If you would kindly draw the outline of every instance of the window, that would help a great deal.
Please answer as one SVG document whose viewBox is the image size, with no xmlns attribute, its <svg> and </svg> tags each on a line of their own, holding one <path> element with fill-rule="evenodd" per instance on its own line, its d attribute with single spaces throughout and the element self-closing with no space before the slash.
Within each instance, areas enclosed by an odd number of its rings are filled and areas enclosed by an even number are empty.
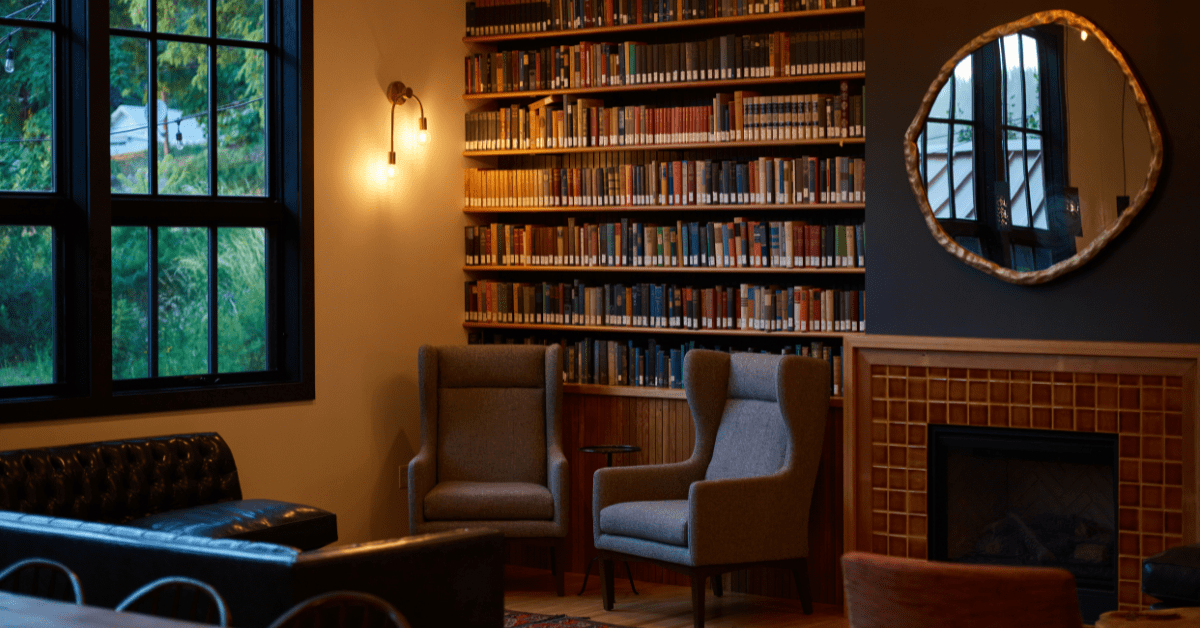
<svg viewBox="0 0 1200 628">
<path fill-rule="evenodd" d="M 166 410 L 313 398 L 311 158 L 311 0 L 0 0 L 0 49 L 5 55 L 5 71 L 0 74 L 0 421 Z"/>
<path fill-rule="evenodd" d="M 1027 29 L 992 42 L 961 61 L 935 100 L 919 143 L 922 158 L 920 168 L 931 206 L 942 227 L 964 248 L 991 260 L 1004 260 L 1001 265 L 1021 271 L 1041 270 L 1074 255 L 1078 225 L 1072 223 L 1065 209 L 1064 99 L 1062 81 L 1062 28 L 1052 25 Z"/>
</svg>

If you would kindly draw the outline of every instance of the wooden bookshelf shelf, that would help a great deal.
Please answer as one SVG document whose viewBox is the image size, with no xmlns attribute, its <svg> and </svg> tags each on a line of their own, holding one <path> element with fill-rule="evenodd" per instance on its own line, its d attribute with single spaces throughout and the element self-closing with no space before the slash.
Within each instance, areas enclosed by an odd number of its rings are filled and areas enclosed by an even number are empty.
<svg viewBox="0 0 1200 628">
<path fill-rule="evenodd" d="M 495 92 L 467 93 L 462 96 L 466 100 L 491 100 L 529 98 L 538 98 L 550 95 L 573 95 L 630 92 L 654 92 L 660 90 L 672 90 L 702 88 L 734 88 L 780 84 L 793 84 L 817 82 L 854 81 L 865 79 L 865 71 L 852 73 L 818 74 L 795 76 L 698 81 L 686 81 L 580 88 Z"/>
<path fill-rule="evenodd" d="M 848 137 L 846 138 L 830 138 L 795 140 L 679 143 L 671 144 L 650 144 L 611 146 L 600 146 L 577 148 L 556 148 L 513 150 L 485 150 L 463 151 L 463 156 L 470 157 L 539 155 L 634 151 L 661 151 L 730 148 L 757 148 L 807 146 L 840 146 L 848 144 L 865 144 L 865 137 Z"/>
<path fill-rule="evenodd" d="M 644 273 L 726 274 L 732 273 L 745 274 L 784 274 L 841 275 L 865 275 L 865 267 L 828 267 L 824 268 L 812 267 L 787 268 L 761 267 L 711 267 L 643 266 L 577 266 L 555 265 L 464 265 L 463 270 L 467 272 L 488 271 L 546 272 L 551 271 L 604 273 L 609 272 Z"/>
<path fill-rule="evenodd" d="M 620 326 L 600 326 L 535 324 L 463 322 L 463 327 L 467 329 L 506 329 L 510 330 L 594 332 L 650 334 L 674 335 L 729 336 L 769 338 L 795 337 L 800 338 L 842 338 L 864 336 L 863 332 L 808 332 L 733 330 L 722 329 L 706 330 L 695 330 L 676 328 Z"/>
<path fill-rule="evenodd" d="M 684 389 L 661 388 L 641 386 L 616 386 L 567 383 L 563 385 L 563 393 L 568 394 L 621 397 L 668 399 L 687 399 Z M 830 396 L 830 407 L 843 407 L 843 396 Z"/>
<path fill-rule="evenodd" d="M 690 213 L 700 211 L 750 211 L 754 212 L 771 211 L 793 211 L 860 210 L 865 209 L 866 203 L 811 203 L 809 204 L 750 204 L 728 205 L 615 205 L 589 206 L 526 206 L 504 207 L 464 207 L 462 211 L 468 214 L 519 213 L 567 213 L 576 214 L 594 212 L 614 212 L 627 213 L 650 212 L 685 212 Z"/>
<path fill-rule="evenodd" d="M 465 36 L 462 41 L 468 44 L 497 44 L 507 42 L 560 38 L 574 38 L 627 33 L 695 28 L 733 26 L 763 22 L 799 19 L 812 19 L 843 15 L 865 13 L 865 7 L 767 13 L 745 16 L 684 20 L 615 26 L 532 32 L 497 35 Z"/>
</svg>

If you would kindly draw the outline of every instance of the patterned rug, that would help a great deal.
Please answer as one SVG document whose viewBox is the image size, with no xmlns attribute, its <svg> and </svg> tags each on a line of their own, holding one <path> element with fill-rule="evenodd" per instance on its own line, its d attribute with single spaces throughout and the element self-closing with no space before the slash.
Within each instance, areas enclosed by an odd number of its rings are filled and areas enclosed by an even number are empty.
<svg viewBox="0 0 1200 628">
<path fill-rule="evenodd" d="M 504 610 L 504 628 L 555 628 L 562 627 L 585 628 L 630 628 L 630 627 L 611 624 L 594 622 L 585 618 L 562 615 L 548 615 L 509 610 Z"/>
</svg>

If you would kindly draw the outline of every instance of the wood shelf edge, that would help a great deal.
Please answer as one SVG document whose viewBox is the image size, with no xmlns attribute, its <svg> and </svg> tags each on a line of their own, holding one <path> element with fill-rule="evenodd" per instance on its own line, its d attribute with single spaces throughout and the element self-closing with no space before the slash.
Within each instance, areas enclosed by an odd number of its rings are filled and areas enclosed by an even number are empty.
<svg viewBox="0 0 1200 628">
<path fill-rule="evenodd" d="M 646 398 L 675 399 L 686 400 L 686 394 L 683 389 L 660 388 L 639 386 L 619 386 L 567 383 L 563 383 L 563 394 L 571 394 L 597 396 Z M 843 408 L 843 396 L 830 396 L 830 408 Z"/>
<path fill-rule="evenodd" d="M 527 272 L 549 271 L 560 272 L 611 272 L 656 273 L 724 274 L 733 273 L 760 274 L 804 274 L 827 275 L 846 275 L 865 274 L 865 267 L 831 267 L 827 268 L 805 267 L 794 268 L 762 267 L 674 267 L 642 266 L 573 266 L 551 265 L 463 265 L 463 272 L 502 272 L 506 271 Z"/>
<path fill-rule="evenodd" d="M 847 72 L 843 73 L 815 74 L 793 76 L 670 82 L 658 83 L 643 83 L 628 85 L 551 89 L 496 92 L 462 93 L 463 100 L 497 100 L 504 99 L 537 98 L 552 95 L 565 95 L 611 93 L 634 91 L 654 91 L 666 89 L 687 89 L 711 87 L 715 88 L 795 83 L 865 80 L 865 72 Z"/>
<path fill-rule="evenodd" d="M 711 330 L 694 330 L 674 328 L 619 326 L 600 326 L 498 323 L 485 323 L 465 321 L 461 325 L 466 329 L 500 329 L 538 331 L 622 333 L 677 335 L 726 336 L 773 338 L 846 338 L 863 336 L 865 332 L 798 332 L 776 331 L 772 332 L 760 331 L 715 329 Z"/>
<path fill-rule="evenodd" d="M 824 146 L 852 144 L 865 144 L 866 137 L 846 137 L 840 138 L 722 142 L 704 142 L 665 144 L 644 144 L 613 146 L 596 146 L 572 148 L 516 149 L 480 150 L 463 150 L 462 157 L 518 156 L 561 154 L 581 154 L 609 152 L 658 151 L 671 151 L 736 148 L 751 148 L 807 146 Z"/>
<path fill-rule="evenodd" d="M 778 12 L 741 16 L 696 19 L 600 27 L 555 30 L 493 35 L 463 36 L 462 41 L 466 44 L 484 44 L 543 39 L 626 33 L 631 33 L 664 29 L 700 28 L 728 24 L 735 24 L 770 21 L 787 19 L 814 18 L 861 13 L 865 13 L 865 6 L 840 8 Z"/>
<path fill-rule="evenodd" d="M 859 210 L 867 208 L 865 201 L 856 203 L 814 203 L 778 205 L 774 204 L 710 205 L 613 205 L 591 206 L 528 206 L 506 207 L 478 207 L 464 206 L 462 210 L 465 214 L 484 213 L 576 213 L 601 212 L 685 212 L 708 211 L 808 211 L 845 210 Z"/>
</svg>

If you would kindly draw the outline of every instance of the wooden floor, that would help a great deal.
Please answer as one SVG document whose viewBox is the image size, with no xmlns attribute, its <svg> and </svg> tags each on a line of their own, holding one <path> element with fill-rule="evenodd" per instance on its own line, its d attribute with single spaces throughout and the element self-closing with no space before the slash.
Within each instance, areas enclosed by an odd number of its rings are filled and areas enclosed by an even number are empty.
<svg viewBox="0 0 1200 628">
<path fill-rule="evenodd" d="M 631 593 L 628 580 L 617 580 L 614 611 L 605 612 L 602 605 L 599 576 L 594 572 L 582 596 L 577 595 L 584 579 L 581 574 L 568 573 L 566 577 L 567 596 L 555 596 L 553 582 L 548 571 L 509 565 L 506 569 L 505 608 L 533 613 L 556 614 L 588 618 L 595 621 L 642 628 L 692 628 L 690 588 L 686 587 L 653 583 L 635 582 L 639 595 Z M 720 598 L 714 597 L 709 589 L 706 596 L 705 628 L 848 628 L 841 607 L 815 604 L 813 615 L 803 615 L 798 601 L 727 592 Z"/>
</svg>

